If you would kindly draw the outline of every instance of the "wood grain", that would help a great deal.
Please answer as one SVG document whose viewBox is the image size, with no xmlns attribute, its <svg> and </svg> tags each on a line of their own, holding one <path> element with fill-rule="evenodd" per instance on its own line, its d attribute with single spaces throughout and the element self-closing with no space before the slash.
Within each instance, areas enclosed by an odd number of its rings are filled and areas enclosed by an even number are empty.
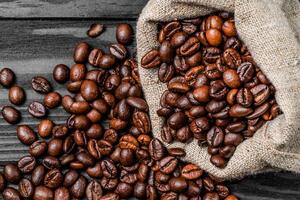
<svg viewBox="0 0 300 200">
<path fill-rule="evenodd" d="M 20 0 L 4 0 L 0 2 L 0 17 L 11 18 L 54 18 L 119 18 L 136 18 L 141 10 L 147 2 L 147 0 Z"/>
<path fill-rule="evenodd" d="M 0 68 L 5 66 L 13 69 L 16 73 L 18 78 L 16 83 L 25 88 L 27 95 L 27 99 L 26 103 L 18 108 L 22 111 L 23 115 L 22 123 L 26 123 L 35 128 L 40 120 L 31 118 L 26 110 L 26 106 L 34 100 L 42 101 L 43 96 L 34 92 L 30 88 L 30 81 L 33 76 L 40 75 L 47 77 L 52 83 L 54 88 L 62 94 L 68 94 L 63 85 L 56 84 L 52 78 L 52 70 L 55 65 L 63 62 L 69 66 L 73 64 L 72 57 L 73 46 L 80 41 L 86 41 L 90 43 L 95 47 L 100 47 L 107 52 L 107 45 L 115 42 L 115 23 L 128 22 L 134 27 L 136 23 L 135 20 L 147 0 L 94 0 L 86 1 L 74 0 L 28 0 L 24 1 L 12 0 L 0 1 L 0 16 L 5 19 L 0 19 L 1 32 L 0 41 Z M 241 200 L 300 200 L 300 175 L 287 172 L 280 172 L 278 173 L 269 173 L 248 177 L 242 180 L 229 183 L 231 190 L 238 195 Z M 18 141 L 15 132 L 16 126 L 8 125 L 0 115 L 0 169 L 8 162 L 16 161 L 22 156 L 26 154 L 27 147 Z M 87 38 L 86 31 L 90 24 L 97 22 L 103 23 L 107 27 L 105 33 L 96 39 Z M 64 123 L 68 116 L 61 107 L 50 111 L 50 118 L 59 124 Z M 9 103 L 7 99 L 7 89 L 0 88 L 0 107 Z M 129 48 L 134 51 L 135 42 Z"/>
</svg>

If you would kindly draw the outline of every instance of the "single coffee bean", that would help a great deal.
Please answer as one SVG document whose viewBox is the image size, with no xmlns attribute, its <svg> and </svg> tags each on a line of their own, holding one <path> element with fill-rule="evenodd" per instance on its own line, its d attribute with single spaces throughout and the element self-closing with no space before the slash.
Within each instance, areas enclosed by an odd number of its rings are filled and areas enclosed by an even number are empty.
<svg viewBox="0 0 300 200">
<path fill-rule="evenodd" d="M 193 91 L 193 95 L 196 100 L 200 102 L 208 102 L 210 98 L 209 93 L 210 89 L 209 86 L 204 85 L 202 86 L 201 86 L 197 88 Z"/>
<path fill-rule="evenodd" d="M 101 166 L 103 173 L 104 176 L 108 178 L 116 178 L 117 174 L 117 169 L 113 162 L 110 160 L 102 160 L 101 162 Z"/>
<path fill-rule="evenodd" d="M 18 166 L 19 170 L 23 173 L 28 173 L 30 172 L 35 168 L 36 164 L 36 159 L 34 157 L 30 156 L 25 156 L 21 158 L 18 162 Z"/>
<path fill-rule="evenodd" d="M 5 200 L 21 200 L 22 198 L 18 190 L 15 189 L 11 187 L 8 187 L 3 191 L 2 195 L 4 199 Z"/>
<path fill-rule="evenodd" d="M 85 177 L 84 176 L 80 176 L 75 183 L 74 183 L 70 189 L 70 191 L 73 196 L 73 197 L 78 198 L 82 198 L 85 194 L 86 187 L 87 185 L 87 181 Z"/>
<path fill-rule="evenodd" d="M 251 65 L 253 64 L 249 62 L 245 62 L 243 63 L 237 68 L 237 72 L 241 81 L 241 82 L 245 83 L 250 81 L 253 77 L 255 73 L 255 69 L 253 65 Z"/>
<path fill-rule="evenodd" d="M 230 37 L 236 36 L 237 34 L 237 33 L 234 22 L 233 20 L 228 20 L 224 22 L 222 28 L 223 33 L 227 36 Z"/>
<path fill-rule="evenodd" d="M 143 57 L 141 61 L 142 67 L 146 68 L 146 69 L 158 67 L 161 63 L 161 60 L 159 55 L 159 51 L 155 50 L 153 50 L 149 52 L 145 55 Z"/>
<path fill-rule="evenodd" d="M 227 133 L 224 138 L 224 143 L 225 145 L 238 146 L 243 140 L 243 136 L 240 134 L 231 133 Z"/>
<path fill-rule="evenodd" d="M 179 49 L 181 55 L 186 56 L 190 56 L 197 52 L 199 50 L 200 46 L 200 41 L 196 38 L 198 37 L 191 37 L 180 47 L 180 51 Z"/>
<path fill-rule="evenodd" d="M 239 90 L 236 96 L 237 103 L 238 103 L 243 106 L 246 107 L 250 107 L 252 105 L 254 98 L 253 100 L 253 96 L 252 94 L 248 88 L 243 88 Z"/>
<path fill-rule="evenodd" d="M 253 95 L 254 99 L 254 103 L 257 107 L 258 106 L 262 104 L 268 99 L 271 94 L 270 87 L 264 84 L 260 84 L 254 87 L 250 90 Z"/>
<path fill-rule="evenodd" d="M 54 125 L 53 121 L 52 121 L 48 119 L 45 119 L 41 120 L 38 126 L 38 133 L 40 137 L 45 138 L 50 136 L 52 132 L 52 130 L 54 126 Z"/>
<path fill-rule="evenodd" d="M 21 118 L 21 114 L 17 109 L 12 106 L 5 106 L 3 107 L 2 108 L 1 113 L 5 121 L 11 124 L 15 124 L 19 122 Z"/>
<path fill-rule="evenodd" d="M 41 76 L 35 76 L 37 77 L 33 77 L 31 81 L 31 85 L 33 89 L 34 90 L 39 93 L 45 94 L 49 93 L 52 89 L 52 87 L 49 81 L 45 78 Z"/>
<path fill-rule="evenodd" d="M 39 186 L 35 188 L 33 199 L 36 200 L 53 200 L 54 196 L 53 191 L 50 189 L 44 186 Z"/>
<path fill-rule="evenodd" d="M 174 50 L 170 42 L 166 40 L 166 41 L 163 42 L 160 47 L 159 52 L 160 58 L 162 62 L 166 63 L 170 63 L 172 61 L 173 53 L 174 55 Z"/>
<path fill-rule="evenodd" d="M 240 66 L 242 61 L 241 60 L 240 54 L 234 49 L 233 48 L 229 48 L 224 51 L 223 56 L 225 63 L 231 68 L 235 69 Z"/>
<path fill-rule="evenodd" d="M 1 68 L 0 75 L 0 84 L 4 87 L 8 88 L 12 86 L 14 84 L 15 80 L 15 74 L 11 69 L 7 68 L 3 68 L 2 70 Z"/>
<path fill-rule="evenodd" d="M 244 117 L 252 113 L 253 111 L 253 109 L 251 108 L 247 108 L 242 106 L 238 104 L 236 104 L 232 106 L 229 111 L 229 115 L 232 117 Z"/>
<path fill-rule="evenodd" d="M 221 32 L 217 29 L 211 28 L 212 29 L 208 29 L 205 33 L 206 38 L 208 42 L 211 46 L 219 46 L 221 44 L 222 40 L 222 36 Z"/>
<path fill-rule="evenodd" d="M 123 198 L 128 198 L 132 195 L 133 191 L 133 187 L 129 184 L 125 183 L 122 183 L 122 182 L 118 184 L 116 189 L 115 190 L 116 193 L 119 194 L 120 197 Z"/>
<path fill-rule="evenodd" d="M 52 109 L 60 105 L 61 101 L 62 98 L 60 94 L 56 92 L 52 92 L 48 93 L 46 96 L 45 94 L 44 100 L 43 102 L 46 107 Z"/>
<path fill-rule="evenodd" d="M 85 63 L 87 60 L 90 50 L 90 45 L 85 42 L 81 42 L 77 44 L 74 50 L 74 53 L 73 58 L 75 63 Z"/>
<path fill-rule="evenodd" d="M 47 168 L 48 169 L 60 168 L 60 161 L 56 158 L 52 156 L 45 156 L 43 160 L 42 161 L 43 166 Z"/>
<path fill-rule="evenodd" d="M 166 157 L 161 160 L 160 160 L 159 164 L 160 168 L 160 171 L 166 174 L 168 174 L 172 173 L 175 169 L 177 165 L 178 161 L 175 157 L 169 156 Z"/>
<path fill-rule="evenodd" d="M 44 166 L 42 165 L 37 166 L 32 172 L 31 175 L 31 180 L 34 185 L 37 186 L 41 184 L 43 182 L 45 174 L 46 174 L 46 170 Z"/>
<path fill-rule="evenodd" d="M 13 104 L 18 105 L 22 105 L 20 104 L 24 103 L 26 96 L 24 89 L 19 86 L 15 85 L 16 86 L 12 86 L 9 90 L 8 97 L 10 102 Z"/>
<path fill-rule="evenodd" d="M 91 25 L 88 31 L 87 30 L 87 35 L 92 38 L 99 37 L 97 36 L 101 35 L 104 30 L 104 28 L 105 28 L 103 24 L 95 23 L 91 24 Z"/>
<path fill-rule="evenodd" d="M 73 170 L 70 170 L 66 172 L 64 177 L 63 184 L 65 187 L 69 187 L 73 185 L 79 177 L 79 173 L 77 171 Z"/>
<path fill-rule="evenodd" d="M 96 99 L 99 95 L 99 89 L 95 81 L 89 80 L 84 80 L 81 85 L 80 91 L 83 98 L 87 101 L 92 101 Z"/>
<path fill-rule="evenodd" d="M 103 195 L 102 187 L 101 187 L 100 183 L 94 180 L 92 181 L 87 185 L 86 190 L 86 194 L 87 200 L 91 200 L 100 199 Z"/>
<path fill-rule="evenodd" d="M 4 174 L 5 179 L 9 182 L 14 183 L 18 183 L 21 178 L 21 172 L 17 166 L 13 164 L 8 164 L 4 166 L 3 174 Z"/>
<path fill-rule="evenodd" d="M 106 54 L 102 56 L 99 59 L 99 63 L 98 65 L 100 68 L 107 69 L 113 66 L 116 62 L 116 57 L 114 55 L 110 54 Z"/>
<path fill-rule="evenodd" d="M 221 144 L 222 144 L 222 143 L 224 139 L 224 133 L 222 129 L 218 127 L 212 127 L 207 134 L 207 141 L 210 146 L 217 147 Z"/>
<path fill-rule="evenodd" d="M 53 139 L 49 140 L 48 145 L 48 155 L 56 157 L 62 153 L 63 147 L 63 140 L 61 139 L 55 138 L 51 138 Z"/>
<path fill-rule="evenodd" d="M 133 30 L 131 26 L 131 25 L 123 23 L 124 24 L 120 24 L 117 26 L 116 33 L 116 38 L 118 42 L 122 44 L 127 45 L 131 43 L 133 39 Z"/>
<path fill-rule="evenodd" d="M 94 158 L 86 151 L 81 151 L 76 154 L 76 159 L 80 162 L 81 162 L 87 167 L 93 166 L 95 162 Z"/>
<path fill-rule="evenodd" d="M 36 135 L 32 128 L 31 128 L 27 125 L 19 125 L 17 128 L 17 136 L 18 138 L 23 144 L 30 145 L 37 139 Z"/>
<path fill-rule="evenodd" d="M 70 73 L 70 78 L 72 82 L 80 81 L 84 79 L 86 74 L 87 70 L 86 66 L 83 64 L 75 64 L 71 66 Z"/>
<path fill-rule="evenodd" d="M 57 169 L 53 169 L 49 171 L 48 171 L 45 176 L 44 181 L 44 185 L 48 187 L 49 188 L 56 188 L 60 186 L 62 184 L 63 180 L 63 176 L 61 172 Z"/>
<path fill-rule="evenodd" d="M 225 84 L 231 88 L 238 88 L 241 84 L 240 79 L 236 70 L 230 69 L 226 70 L 223 74 L 223 79 Z"/>
<path fill-rule="evenodd" d="M 226 162 L 224 158 L 219 155 L 212 155 L 210 160 L 211 162 L 211 163 L 220 168 L 224 168 L 226 166 Z"/>
<path fill-rule="evenodd" d="M 34 191 L 34 187 L 31 181 L 25 178 L 21 179 L 18 185 L 18 187 L 20 194 L 23 198 L 29 198 L 33 196 Z"/>
<path fill-rule="evenodd" d="M 54 200 L 67 200 L 71 199 L 71 197 L 69 191 L 66 187 L 60 187 L 56 189 L 54 193 Z"/>
<path fill-rule="evenodd" d="M 183 192 L 188 186 L 188 184 L 186 180 L 184 179 L 186 178 L 180 177 L 174 177 L 170 179 L 169 182 L 170 187 L 171 191 L 178 192 Z"/>
<path fill-rule="evenodd" d="M 196 179 L 202 176 L 203 172 L 199 167 L 193 164 L 188 164 L 186 165 L 182 168 L 182 169 L 181 173 L 184 178 L 190 180 Z"/>
<path fill-rule="evenodd" d="M 42 118 L 46 116 L 47 115 L 47 111 L 45 107 L 42 103 L 35 101 L 31 103 L 30 103 L 28 107 L 28 112 L 34 117 L 38 118 Z"/>
<path fill-rule="evenodd" d="M 70 70 L 66 65 L 62 64 L 58 64 L 58 66 L 57 64 L 53 70 L 52 77 L 53 75 L 54 80 L 58 82 L 59 83 L 64 83 L 68 81 L 69 79 L 70 74 Z"/>
<path fill-rule="evenodd" d="M 104 54 L 102 50 L 97 48 L 96 48 L 92 50 L 89 55 L 88 60 L 89 64 L 92 64 L 90 65 L 97 67 L 95 66 L 99 66 L 100 60 L 100 59 Z M 87 76 L 89 72 L 91 72 L 90 70 L 87 74 Z M 94 72 L 96 72 L 95 70 Z M 88 77 L 87 79 L 89 79 Z"/>
<path fill-rule="evenodd" d="M 110 53 L 116 57 L 117 59 L 122 60 L 126 58 L 128 53 L 126 47 L 121 44 L 112 44 L 109 49 Z"/>
</svg>

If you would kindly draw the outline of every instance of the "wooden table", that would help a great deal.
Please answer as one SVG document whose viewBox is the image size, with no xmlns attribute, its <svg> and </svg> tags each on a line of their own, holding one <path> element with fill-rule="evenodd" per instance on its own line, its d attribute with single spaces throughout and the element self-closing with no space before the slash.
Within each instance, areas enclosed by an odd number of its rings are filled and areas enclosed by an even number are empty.
<svg viewBox="0 0 300 200">
<path fill-rule="evenodd" d="M 18 107 L 23 113 L 23 119 L 22 123 L 28 124 L 35 128 L 38 122 L 36 119 L 32 119 L 26 111 L 27 104 L 35 99 L 42 100 L 43 96 L 37 94 L 30 89 L 30 81 L 33 76 L 39 74 L 47 77 L 52 81 L 54 88 L 63 94 L 66 93 L 64 86 L 56 84 L 53 80 L 51 74 L 54 65 L 64 63 L 70 66 L 72 63 L 72 51 L 75 43 L 81 41 L 85 41 L 89 42 L 95 46 L 107 50 L 107 45 L 115 41 L 115 26 L 117 23 L 126 22 L 135 27 L 137 18 L 147 0 L 28 0 L 24 1 L 12 0 L 2 0 L 0 3 L 0 25 L 1 29 L 0 44 L 0 68 L 6 66 L 11 68 L 16 72 L 17 78 L 17 83 L 26 89 L 27 97 L 26 103 L 22 106 Z M 279 173 L 270 173 L 253 176 L 230 184 L 231 189 L 235 193 L 243 200 L 300 200 L 300 175 L 284 172 Z M 16 126 L 8 125 L 0 116 L 0 169 L 5 164 L 9 162 L 18 160 L 21 156 L 26 154 L 27 147 L 18 142 L 15 131 Z M 106 33 L 95 39 L 91 39 L 86 36 L 86 29 L 94 22 L 98 22 L 103 23 L 106 27 Z M 50 116 L 56 123 L 63 123 L 67 116 L 66 112 L 62 112 L 62 107 L 51 111 Z M 1 88 L 0 95 L 0 105 L 2 106 L 9 103 L 7 99 L 7 90 Z M 135 42 L 129 47 L 134 50 Z"/>
</svg>

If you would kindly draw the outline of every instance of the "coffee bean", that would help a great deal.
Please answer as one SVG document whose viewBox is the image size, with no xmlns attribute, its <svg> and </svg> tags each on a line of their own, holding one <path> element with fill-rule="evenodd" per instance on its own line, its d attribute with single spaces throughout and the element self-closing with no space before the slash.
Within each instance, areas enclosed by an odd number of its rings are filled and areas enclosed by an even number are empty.
<svg viewBox="0 0 300 200">
<path fill-rule="evenodd" d="M 80 176 L 77 180 L 72 186 L 70 189 L 71 194 L 76 198 L 82 198 L 84 196 L 87 184 L 87 181 L 85 177 L 84 176 Z"/>
<path fill-rule="evenodd" d="M 16 86 L 12 86 L 9 90 L 8 97 L 10 102 L 13 104 L 18 105 L 22 105 L 20 104 L 24 103 L 26 96 L 24 89 L 19 86 L 15 85 Z"/>
<path fill-rule="evenodd" d="M 117 26 L 116 33 L 116 38 L 118 42 L 122 44 L 127 45 L 131 43 L 133 39 L 133 30 L 131 26 L 131 25 L 123 23 L 124 24 L 120 24 Z"/>
<path fill-rule="evenodd" d="M 36 186 L 41 184 L 43 182 L 45 174 L 46 174 L 46 170 L 44 166 L 42 165 L 37 166 L 33 171 L 32 170 L 31 179 L 32 183 Z"/>
<path fill-rule="evenodd" d="M 60 187 L 56 189 L 54 193 L 54 200 L 67 200 L 71 199 L 69 191 L 66 187 Z"/>
<path fill-rule="evenodd" d="M 168 125 L 172 128 L 177 130 L 178 129 L 184 126 L 185 123 L 187 119 L 186 118 L 185 114 L 182 112 L 175 112 L 174 114 L 169 117 L 168 121 Z"/>
<path fill-rule="evenodd" d="M 208 102 L 210 98 L 209 95 L 209 90 L 210 92 L 209 86 L 204 85 L 202 86 L 201 86 L 197 88 L 193 91 L 193 95 L 196 100 L 200 102 Z"/>
<path fill-rule="evenodd" d="M 270 89 L 267 85 L 263 84 L 260 84 L 254 87 L 250 90 L 254 97 L 254 102 L 256 106 L 258 106 L 264 103 L 269 97 L 271 93 Z"/>
<path fill-rule="evenodd" d="M 73 58 L 75 63 L 85 63 L 87 60 L 90 50 L 90 45 L 85 42 L 81 42 L 77 44 L 74 50 L 74 53 Z"/>
<path fill-rule="evenodd" d="M 142 111 L 146 111 L 146 112 L 148 111 L 148 107 L 147 103 L 144 99 L 136 97 L 129 97 L 126 99 L 126 103 L 131 106 Z"/>
<path fill-rule="evenodd" d="M 8 187 L 3 191 L 2 195 L 4 199 L 5 200 L 21 200 L 22 198 L 18 190 L 15 189 L 11 187 Z"/>
<path fill-rule="evenodd" d="M 174 177 L 170 179 L 169 182 L 170 187 L 171 191 L 178 192 L 183 192 L 188 186 L 187 181 L 182 177 Z"/>
<path fill-rule="evenodd" d="M 83 98 L 87 101 L 92 101 L 96 99 L 99 95 L 99 90 L 97 85 L 95 81 L 89 80 L 84 80 L 81 85 L 80 91 Z"/>
<path fill-rule="evenodd" d="M 60 155 L 62 153 L 63 147 L 63 141 L 62 139 L 54 138 L 52 139 L 48 142 L 48 155 L 56 157 Z"/>
<path fill-rule="evenodd" d="M 3 191 L 5 188 L 7 183 L 6 182 L 4 175 L 1 173 L 0 174 L 0 192 L 4 192 Z"/>
<path fill-rule="evenodd" d="M 103 24 L 95 23 L 93 24 L 91 24 L 91 25 L 88 31 L 87 30 L 87 35 L 92 38 L 99 37 L 97 36 L 101 35 L 104 30 L 104 26 Z"/>
<path fill-rule="evenodd" d="M 117 169 L 113 162 L 110 160 L 104 160 L 102 161 L 101 162 L 101 166 L 103 173 L 104 176 L 108 178 L 115 178 L 117 175 Z"/>
<path fill-rule="evenodd" d="M 80 81 L 84 79 L 86 74 L 87 69 L 85 65 L 83 64 L 75 64 L 71 66 L 70 73 L 70 78 L 72 82 Z"/>
<path fill-rule="evenodd" d="M 98 66 L 104 69 L 107 69 L 113 66 L 116 62 L 116 57 L 114 55 L 110 54 L 106 54 L 104 55 L 99 58 L 99 62 Z"/>
<path fill-rule="evenodd" d="M 229 48 L 224 51 L 223 56 L 225 62 L 230 68 L 234 68 L 235 69 L 240 66 L 242 61 L 241 60 L 240 54 L 234 49 L 233 48 Z"/>
<path fill-rule="evenodd" d="M 253 101 L 253 96 L 249 89 L 247 88 L 243 88 L 239 90 L 236 96 L 237 103 L 238 103 L 243 106 L 246 107 L 250 107 L 252 105 Z"/>
<path fill-rule="evenodd" d="M 90 65 L 97 67 L 95 66 L 99 66 L 100 60 L 100 59 L 103 55 L 104 54 L 102 50 L 97 48 L 96 48 L 92 50 L 89 55 L 88 60 L 89 64 L 92 64 Z M 91 75 L 91 71 L 90 70 L 87 74 L 88 77 L 89 72 Z M 93 80 L 87 77 L 85 78 L 91 80 Z M 97 77 L 96 75 L 95 80 Z M 97 71 L 92 71 L 95 72 Z"/>
<path fill-rule="evenodd" d="M 52 130 L 54 126 L 54 125 L 53 121 L 52 121 L 48 119 L 45 119 L 41 120 L 38 126 L 38 133 L 40 137 L 45 138 L 50 136 L 52 132 Z"/>
<path fill-rule="evenodd" d="M 223 74 L 223 79 L 226 85 L 230 87 L 231 88 L 238 88 L 241 84 L 240 79 L 236 70 L 230 69 L 226 70 Z"/>
<path fill-rule="evenodd" d="M 127 51 L 126 47 L 121 44 L 112 44 L 109 49 L 110 53 L 116 57 L 117 59 L 122 60 L 126 58 L 127 56 Z"/>
<path fill-rule="evenodd" d="M 42 118 L 46 116 L 47 115 L 47 111 L 45 107 L 42 103 L 35 101 L 31 103 L 30 103 L 28 107 L 28 112 L 34 117 L 38 118 Z"/>
<path fill-rule="evenodd" d="M 34 191 L 34 187 L 31 181 L 25 178 L 21 179 L 18 185 L 19 190 L 20 194 L 23 198 L 29 198 L 33 196 Z"/>
<path fill-rule="evenodd" d="M 39 93 L 45 94 L 49 93 L 52 89 L 52 87 L 49 81 L 45 78 L 41 76 L 35 76 L 37 77 L 33 77 L 31 81 L 31 85 L 33 89 L 34 90 Z"/>
<path fill-rule="evenodd" d="M 238 104 L 236 104 L 232 106 L 229 111 L 229 115 L 232 117 L 244 117 L 252 113 L 253 111 L 253 109 L 251 108 L 247 108 L 242 106 Z"/>
<path fill-rule="evenodd" d="M 12 164 L 8 164 L 4 166 L 3 174 L 4 174 L 5 179 L 9 182 L 14 183 L 18 183 L 21 178 L 21 172 L 16 165 Z"/>
<path fill-rule="evenodd" d="M 45 176 L 44 181 L 44 185 L 48 187 L 49 188 L 56 188 L 60 186 L 62 184 L 63 180 L 63 176 L 61 172 L 57 169 L 53 169 L 49 171 L 48 171 Z"/>
<path fill-rule="evenodd" d="M 47 168 L 48 169 L 59 168 L 60 166 L 60 161 L 56 158 L 52 156 L 46 156 L 42 161 L 43 166 Z"/>
<path fill-rule="evenodd" d="M 222 27 L 222 30 L 225 35 L 229 37 L 236 36 L 237 34 L 235 27 L 234 22 L 233 20 L 228 20 L 226 21 L 225 21 Z"/>
<path fill-rule="evenodd" d="M 19 122 L 21 118 L 21 114 L 17 109 L 12 106 L 5 106 L 3 107 L 2 108 L 1 113 L 5 121 L 11 124 L 15 124 Z"/>
<path fill-rule="evenodd" d="M 8 88 L 12 86 L 14 84 L 15 80 L 15 74 L 11 69 L 7 68 L 3 68 L 2 70 L 1 68 L 0 75 L 0 84 L 4 87 Z"/>
<path fill-rule="evenodd" d="M 186 56 L 190 56 L 197 52 L 198 51 L 200 47 L 200 43 L 198 39 L 195 37 L 190 37 L 190 38 L 186 40 L 186 42 L 180 47 L 180 51 L 179 49 L 181 55 Z"/>
<path fill-rule="evenodd" d="M 29 126 L 25 125 L 19 125 L 17 128 L 17 136 L 18 138 L 23 144 L 30 145 L 37 139 L 36 135 L 33 130 Z"/>
<path fill-rule="evenodd" d="M 211 162 L 211 163 L 220 168 L 224 168 L 226 166 L 226 162 L 224 158 L 219 155 L 212 155 L 210 160 Z"/>
<path fill-rule="evenodd" d="M 221 32 L 217 29 L 213 28 L 209 29 L 205 32 L 205 34 L 206 38 L 208 42 L 211 46 L 219 46 L 221 44 L 222 40 L 222 36 Z"/>
<path fill-rule="evenodd" d="M 34 157 L 30 156 L 25 156 L 21 158 L 18 162 L 18 166 L 19 170 L 23 173 L 28 173 L 30 172 L 35 168 L 36 164 L 36 159 Z"/>
<path fill-rule="evenodd" d="M 245 83 L 245 82 L 249 82 L 253 77 L 255 73 L 255 69 L 253 65 L 252 64 L 248 62 L 246 62 L 242 63 L 237 69 L 237 72 L 241 81 Z"/>
<path fill-rule="evenodd" d="M 160 168 L 160 171 L 166 174 L 168 174 L 172 173 L 175 169 L 178 162 L 178 161 L 175 157 L 169 156 L 166 157 L 161 160 L 160 160 L 159 164 Z"/>
<path fill-rule="evenodd" d="M 36 187 L 36 188 L 34 192 L 34 197 L 33 195 L 34 200 L 52 200 L 54 197 L 53 191 L 50 189 L 44 186 L 40 186 Z"/>
<path fill-rule="evenodd" d="M 43 102 L 46 107 L 52 109 L 59 106 L 61 102 L 62 97 L 61 96 L 59 93 L 55 92 L 52 92 L 48 93 L 46 96 L 45 94 L 44 100 Z"/>
<path fill-rule="evenodd" d="M 155 50 L 151 50 L 153 51 L 149 51 L 146 55 L 145 54 L 141 61 L 142 67 L 146 68 L 146 69 L 158 67 L 161 63 L 161 60 L 159 55 L 159 51 Z"/>
<path fill-rule="evenodd" d="M 54 80 L 58 82 L 59 83 L 64 83 L 68 81 L 69 79 L 70 74 L 70 70 L 66 65 L 62 64 L 58 64 L 58 66 L 57 64 L 53 70 L 52 77 L 53 75 Z"/>
<path fill-rule="evenodd" d="M 215 147 L 219 146 L 223 142 L 224 138 L 224 133 L 222 129 L 218 127 L 212 127 L 207 134 L 207 141 L 209 145 Z"/>
<path fill-rule="evenodd" d="M 133 114 L 132 121 L 133 119 L 133 124 L 141 133 L 148 134 L 151 130 L 151 124 L 150 119 L 148 115 L 148 114 L 145 113 L 140 111 L 136 111 L 138 112 L 134 112 Z"/>
<path fill-rule="evenodd" d="M 100 182 L 99 184 L 96 180 L 92 181 L 87 185 L 86 190 L 86 194 L 87 200 L 91 200 L 100 199 L 103 195 L 102 188 L 100 184 Z"/>
<path fill-rule="evenodd" d="M 185 179 L 191 180 L 196 179 L 202 176 L 203 172 L 203 170 L 202 170 L 197 166 L 193 164 L 189 164 L 185 165 L 182 169 L 181 174 Z"/>
</svg>

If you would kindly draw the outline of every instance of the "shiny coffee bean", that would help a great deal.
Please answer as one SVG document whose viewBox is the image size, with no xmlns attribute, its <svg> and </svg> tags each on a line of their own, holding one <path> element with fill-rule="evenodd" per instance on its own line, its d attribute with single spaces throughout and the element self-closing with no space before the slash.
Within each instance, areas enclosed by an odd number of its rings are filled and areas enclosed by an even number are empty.
<svg viewBox="0 0 300 200">
<path fill-rule="evenodd" d="M 109 49 L 110 53 L 116 57 L 117 59 L 122 60 L 126 58 L 128 53 L 126 47 L 121 44 L 112 44 Z"/>
<path fill-rule="evenodd" d="M 104 30 L 104 25 L 102 24 L 96 23 L 95 23 L 91 24 L 91 25 L 88 31 L 87 30 L 87 35 L 92 38 L 98 37 Z"/>
<path fill-rule="evenodd" d="M 34 200 L 53 200 L 54 196 L 53 191 L 50 189 L 44 186 L 38 186 L 37 188 L 36 186 L 34 193 L 34 197 L 33 195 Z"/>
<path fill-rule="evenodd" d="M 73 58 L 75 63 L 85 63 L 87 60 L 90 50 L 90 45 L 85 42 L 81 42 L 77 44 L 74 50 Z"/>
<path fill-rule="evenodd" d="M 18 138 L 23 144 L 30 145 L 37 139 L 35 132 L 34 133 L 33 129 L 26 125 L 19 125 L 17 128 L 17 136 Z"/>
<path fill-rule="evenodd" d="M 0 75 L 0 84 L 4 87 L 8 88 L 12 86 L 14 84 L 15 80 L 15 73 L 9 68 L 3 68 L 2 70 L 1 68 Z"/>
<path fill-rule="evenodd" d="M 14 183 L 18 183 L 21 178 L 21 172 L 17 166 L 13 164 L 8 164 L 4 166 L 3 173 L 6 181 L 7 180 L 9 182 Z"/>
<path fill-rule="evenodd" d="M 21 200 L 22 198 L 18 190 L 15 189 L 11 187 L 8 187 L 3 191 L 2 195 L 4 199 L 5 200 Z"/>
<path fill-rule="evenodd" d="M 8 97 L 10 102 L 13 104 L 18 105 L 22 105 L 20 104 L 24 103 L 26 96 L 24 89 L 19 86 L 15 85 L 16 86 L 12 86 L 9 90 Z"/>
<path fill-rule="evenodd" d="M 43 102 L 46 107 L 52 109 L 59 106 L 61 102 L 62 97 L 61 96 L 59 93 L 55 92 L 52 92 L 48 93 L 46 96 L 45 94 L 44 100 Z"/>
<path fill-rule="evenodd" d="M 116 38 L 118 42 L 122 44 L 127 45 L 131 43 L 133 39 L 133 30 L 131 26 L 131 25 L 123 23 L 124 24 L 120 24 L 117 26 L 116 33 Z"/>
<path fill-rule="evenodd" d="M 35 168 L 36 164 L 36 159 L 34 157 L 30 156 L 25 156 L 21 158 L 18 162 L 18 166 L 19 170 L 23 173 L 28 173 L 30 172 Z"/>
<path fill-rule="evenodd" d="M 34 117 L 38 118 L 42 118 L 46 116 L 47 115 L 47 111 L 45 107 L 42 103 L 35 101 L 31 103 L 30 103 L 28 107 L 28 111 L 30 115 L 31 114 Z"/>
<path fill-rule="evenodd" d="M 11 124 L 15 124 L 19 122 L 21 118 L 21 114 L 17 109 L 12 106 L 3 106 L 1 112 L 2 116 L 6 122 L 10 123 Z"/>
<path fill-rule="evenodd" d="M 52 89 L 52 87 L 49 81 L 45 78 L 41 76 L 36 76 L 31 79 L 31 83 L 32 89 L 39 93 L 45 94 L 49 93 Z"/>
<path fill-rule="evenodd" d="M 71 199 L 69 191 L 66 187 L 61 187 L 57 188 L 54 192 L 54 200 L 67 200 Z"/>
<path fill-rule="evenodd" d="M 34 187 L 31 181 L 25 178 L 21 179 L 18 185 L 18 187 L 20 194 L 23 198 L 29 198 L 33 196 L 34 191 Z"/>
<path fill-rule="evenodd" d="M 54 125 L 53 121 L 52 121 L 48 119 L 45 119 L 41 120 L 38 126 L 38 133 L 40 137 L 44 138 L 48 137 L 52 134 L 52 130 L 54 126 Z"/>
<path fill-rule="evenodd" d="M 59 83 L 64 83 L 68 81 L 69 79 L 70 74 L 70 70 L 66 65 L 62 64 L 58 64 L 58 66 L 57 64 L 53 70 L 52 77 L 53 75 L 54 80 L 58 82 Z"/>
</svg>

